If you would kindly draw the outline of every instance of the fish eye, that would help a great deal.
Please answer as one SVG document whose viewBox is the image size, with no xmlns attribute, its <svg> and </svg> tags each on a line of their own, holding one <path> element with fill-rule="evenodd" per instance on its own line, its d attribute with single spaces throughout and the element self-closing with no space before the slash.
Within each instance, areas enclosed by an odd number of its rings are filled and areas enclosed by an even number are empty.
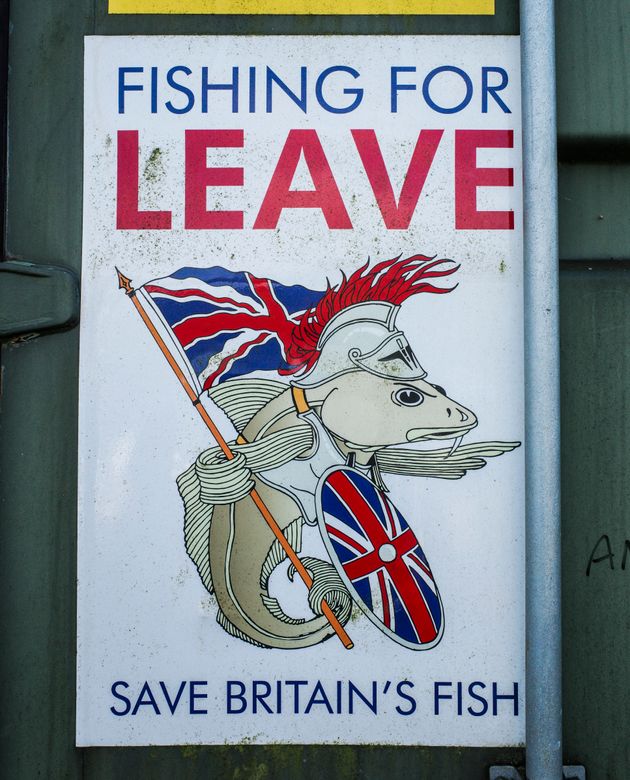
<svg viewBox="0 0 630 780">
<path fill-rule="evenodd" d="M 414 388 L 402 388 L 395 391 L 392 395 L 393 402 L 398 405 L 411 407 L 418 406 L 424 402 L 424 395 Z"/>
<path fill-rule="evenodd" d="M 444 388 L 443 387 L 436 384 L 432 384 L 432 388 L 433 387 L 440 393 L 446 396 L 447 394 Z"/>
</svg>

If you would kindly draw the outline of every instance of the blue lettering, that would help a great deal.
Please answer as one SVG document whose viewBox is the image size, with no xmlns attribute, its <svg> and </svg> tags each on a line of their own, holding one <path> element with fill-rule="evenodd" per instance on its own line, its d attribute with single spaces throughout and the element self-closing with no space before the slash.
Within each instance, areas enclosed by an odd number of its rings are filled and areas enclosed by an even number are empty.
<svg viewBox="0 0 630 780">
<path fill-rule="evenodd" d="M 258 712 L 257 705 L 259 701 L 264 710 L 272 715 L 273 711 L 272 709 L 264 700 L 269 697 L 271 690 L 270 682 L 258 680 L 254 680 L 252 683 L 252 711 L 255 715 Z M 262 688 L 263 692 L 259 693 L 259 687 Z"/>
<path fill-rule="evenodd" d="M 280 78 L 271 68 L 267 67 L 266 72 L 267 76 L 266 81 L 266 113 L 272 113 L 272 86 L 275 82 L 305 114 L 307 110 L 307 68 L 303 65 L 300 69 L 300 97 L 297 96 Z"/>
<path fill-rule="evenodd" d="M 482 113 L 488 113 L 488 95 L 491 95 L 495 102 L 497 103 L 504 113 L 511 113 L 511 111 L 503 100 L 497 93 L 507 87 L 509 81 L 507 72 L 503 68 L 497 67 L 482 67 Z M 501 76 L 501 80 L 500 84 L 491 86 L 488 82 L 488 77 L 490 73 L 496 73 Z"/>
<path fill-rule="evenodd" d="M 434 110 L 440 113 L 447 114 L 451 114 L 456 113 L 462 110 L 469 104 L 473 94 L 473 87 L 471 79 L 466 72 L 454 66 L 442 66 L 434 69 L 425 77 L 422 88 L 423 97 L 426 103 Z M 456 74 L 461 77 L 466 87 L 466 95 L 460 103 L 453 107 L 443 107 L 438 105 L 432 98 L 430 94 L 429 88 L 432 81 L 437 75 L 444 72 L 451 72 Z"/>
<path fill-rule="evenodd" d="M 154 66 L 151 69 L 151 113 L 156 115 L 157 111 L 158 80 L 158 68 Z"/>
<path fill-rule="evenodd" d="M 161 715 L 159 708 L 151 690 L 149 683 L 145 681 L 143 685 L 139 696 L 131 714 L 135 716 L 141 706 L 152 706 L 156 715 Z M 145 699 L 145 694 L 147 698 Z"/>
<path fill-rule="evenodd" d="M 166 78 L 168 85 L 175 90 L 187 96 L 187 102 L 183 107 L 179 108 L 175 107 L 171 101 L 167 101 L 165 105 L 169 112 L 176 114 L 183 114 L 189 112 L 194 105 L 195 100 L 193 92 L 187 87 L 174 80 L 175 73 L 183 73 L 189 77 L 192 72 L 187 66 L 174 66 L 169 69 L 167 73 Z"/>
<path fill-rule="evenodd" d="M 196 699 L 207 699 L 208 697 L 207 693 L 198 693 L 196 689 L 198 685 L 205 687 L 209 684 L 205 681 L 189 681 L 189 712 L 191 715 L 202 714 L 208 714 L 208 709 L 196 709 L 195 705 Z"/>
<path fill-rule="evenodd" d="M 111 685 L 111 692 L 114 697 L 124 702 L 125 703 L 125 707 L 123 711 L 116 710 L 113 706 L 109 709 L 115 716 L 123 716 L 128 714 L 131 708 L 131 703 L 129 699 L 116 691 L 120 687 L 129 688 L 127 681 L 117 681 Z"/>
<path fill-rule="evenodd" d="M 350 67 L 342 66 L 333 66 L 324 70 L 319 76 L 316 82 L 316 97 L 320 106 L 330 113 L 341 114 L 349 113 L 356 109 L 362 101 L 364 91 L 360 88 L 343 88 L 344 95 L 354 95 L 354 100 L 346 106 L 340 107 L 334 107 L 324 98 L 323 93 L 324 82 L 332 74 L 338 72 L 348 73 L 355 79 L 360 76 L 359 72 Z"/>
<path fill-rule="evenodd" d="M 328 710 L 329 714 L 333 714 L 333 709 L 326 695 L 321 682 L 318 680 L 312 693 L 308 703 L 305 709 L 305 714 L 309 714 L 312 707 L 317 704 L 323 704 Z"/>
<path fill-rule="evenodd" d="M 390 87 L 391 109 L 391 113 L 397 113 L 398 109 L 398 92 L 407 90 L 412 91 L 416 90 L 416 85 L 408 84 L 398 84 L 398 74 L 404 72 L 416 72 L 416 68 L 411 66 L 395 66 L 391 68 L 390 75 Z"/>
<path fill-rule="evenodd" d="M 179 702 L 183 693 L 185 686 L 185 681 L 181 682 L 174 701 L 171 701 L 167 688 L 164 682 L 160 680 L 159 684 L 171 714 L 174 714 L 177 708 Z"/>
<path fill-rule="evenodd" d="M 226 90 L 232 92 L 232 113 L 238 113 L 239 107 L 239 69 L 236 65 L 232 69 L 232 81 L 228 83 L 218 84 L 208 82 L 208 76 L 209 70 L 207 66 L 202 67 L 201 85 L 202 89 L 201 102 L 201 109 L 202 113 L 208 113 L 208 92 L 211 90 Z M 250 67 L 250 80 L 251 78 L 251 69 Z"/>
<path fill-rule="evenodd" d="M 249 72 L 249 113 L 255 113 L 256 109 L 256 68 L 250 65 Z"/>
<path fill-rule="evenodd" d="M 360 700 L 364 702 L 371 711 L 375 714 L 377 714 L 377 685 L 376 681 L 372 681 L 372 699 L 371 701 L 365 696 L 362 693 L 351 681 L 348 681 L 349 711 L 349 714 L 353 714 L 354 710 L 354 695 L 356 694 Z"/>
<path fill-rule="evenodd" d="M 227 681 L 227 714 L 240 714 L 246 711 L 247 707 L 247 702 L 244 695 L 246 688 L 244 683 L 240 681 Z M 240 708 L 233 707 L 232 704 L 233 700 L 240 702 Z M 237 692 L 235 694 L 232 689 L 236 687 Z"/>
<path fill-rule="evenodd" d="M 482 707 L 480 711 L 475 710 L 470 706 L 467 707 L 468 713 L 473 716 L 478 717 L 485 715 L 488 710 L 488 704 L 486 699 L 482 696 L 474 692 L 476 688 L 486 689 L 485 683 L 479 681 L 475 681 L 468 686 L 468 692 L 471 698 L 481 703 Z"/>
<path fill-rule="evenodd" d="M 411 696 L 403 691 L 403 687 L 413 688 L 415 684 L 410 681 L 402 681 L 397 683 L 396 687 L 396 691 L 399 696 L 410 704 L 407 709 L 402 709 L 398 704 L 395 709 L 398 714 L 406 716 L 411 715 L 415 712 L 417 707 L 415 699 Z"/>
<path fill-rule="evenodd" d="M 444 686 L 452 687 L 452 682 L 446 681 L 441 682 L 434 682 L 434 714 L 439 715 L 440 704 L 439 704 L 441 700 L 452 700 L 453 698 L 452 694 L 441 693 L 440 688 Z"/>
<path fill-rule="evenodd" d="M 519 712 L 518 701 L 518 682 L 513 682 L 513 694 L 504 694 L 502 695 L 498 694 L 498 685 L 495 681 L 492 685 L 493 706 L 492 713 L 495 717 L 498 713 L 498 707 L 497 705 L 499 700 L 513 700 L 513 712 L 514 716 L 518 716 Z"/>
<path fill-rule="evenodd" d="M 308 681 L 302 680 L 288 680 L 284 682 L 286 686 L 294 686 L 294 705 L 293 710 L 294 714 L 298 714 L 300 710 L 299 699 L 299 693 L 300 687 L 308 684 Z"/>
<path fill-rule="evenodd" d="M 125 92 L 138 91 L 143 91 L 143 86 L 140 84 L 127 84 L 125 80 L 126 73 L 144 73 L 144 67 L 119 67 L 118 72 L 118 113 L 122 115 L 125 111 L 125 102 L 124 98 Z"/>
</svg>

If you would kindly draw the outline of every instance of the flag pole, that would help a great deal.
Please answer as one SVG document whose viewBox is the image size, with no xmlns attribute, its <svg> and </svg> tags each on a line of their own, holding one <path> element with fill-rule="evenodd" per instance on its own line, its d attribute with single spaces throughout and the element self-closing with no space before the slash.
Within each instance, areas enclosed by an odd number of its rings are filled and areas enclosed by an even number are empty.
<svg viewBox="0 0 630 780">
<path fill-rule="evenodd" d="M 131 280 L 124 276 L 117 267 L 119 286 L 131 300 L 140 316 L 196 409 L 227 459 L 231 461 L 235 456 L 229 445 L 213 421 L 193 388 L 179 366 L 139 300 L 135 290 L 131 285 Z M 261 497 L 255 487 L 249 494 L 267 524 L 278 540 L 295 569 L 308 589 L 312 587 L 313 579 L 287 540 L 282 530 Z M 354 646 L 352 641 L 325 599 L 322 599 L 321 606 L 323 613 L 346 649 L 350 649 Z"/>
</svg>

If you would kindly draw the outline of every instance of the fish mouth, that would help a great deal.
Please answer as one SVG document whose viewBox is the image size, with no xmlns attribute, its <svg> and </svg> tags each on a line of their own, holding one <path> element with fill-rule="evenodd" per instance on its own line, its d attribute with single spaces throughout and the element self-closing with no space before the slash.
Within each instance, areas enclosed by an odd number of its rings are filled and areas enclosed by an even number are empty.
<svg viewBox="0 0 630 780">
<path fill-rule="evenodd" d="M 477 426 L 477 420 L 467 425 L 456 428 L 438 428 L 432 429 L 422 428 L 412 429 L 407 432 L 406 437 L 408 442 L 415 442 L 432 440 L 436 441 L 445 440 L 454 440 L 454 445 L 449 455 L 454 452 L 465 435 Z"/>
</svg>

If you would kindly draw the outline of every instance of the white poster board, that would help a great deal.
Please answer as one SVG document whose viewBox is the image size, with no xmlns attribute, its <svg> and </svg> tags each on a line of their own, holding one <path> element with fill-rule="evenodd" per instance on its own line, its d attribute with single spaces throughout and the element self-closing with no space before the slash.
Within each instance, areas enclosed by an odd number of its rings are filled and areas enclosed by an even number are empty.
<svg viewBox="0 0 630 780">
<path fill-rule="evenodd" d="M 77 744 L 365 743 L 482 746 L 524 743 L 524 532 L 522 230 L 519 40 L 514 37 L 153 37 L 86 38 L 84 228 L 80 387 Z M 270 526 L 274 521 L 306 575 L 294 572 Z M 230 459 L 218 450 L 208 419 L 230 445 Z"/>
</svg>

